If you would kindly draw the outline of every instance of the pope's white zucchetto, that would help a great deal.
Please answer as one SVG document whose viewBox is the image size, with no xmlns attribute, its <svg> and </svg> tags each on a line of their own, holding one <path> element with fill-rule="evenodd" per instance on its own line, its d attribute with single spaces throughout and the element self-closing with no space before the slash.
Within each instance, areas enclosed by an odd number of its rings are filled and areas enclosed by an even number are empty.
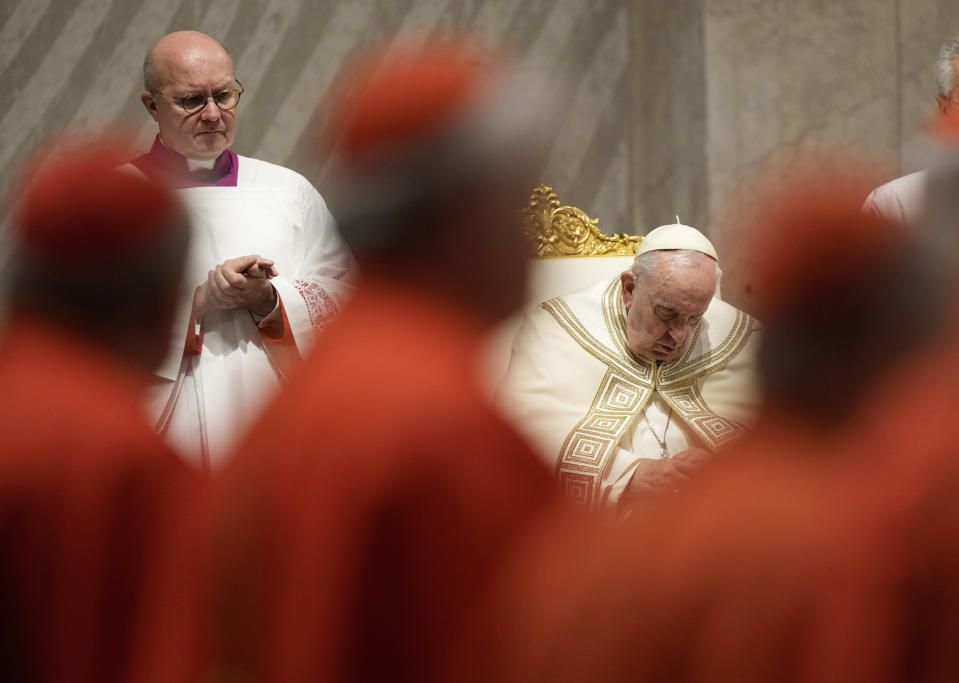
<svg viewBox="0 0 959 683">
<path fill-rule="evenodd" d="M 636 252 L 636 256 L 652 251 L 667 250 L 689 250 L 701 252 L 718 261 L 718 256 L 712 244 L 706 236 L 695 228 L 677 223 L 660 226 L 649 232 L 642 240 Z"/>
</svg>

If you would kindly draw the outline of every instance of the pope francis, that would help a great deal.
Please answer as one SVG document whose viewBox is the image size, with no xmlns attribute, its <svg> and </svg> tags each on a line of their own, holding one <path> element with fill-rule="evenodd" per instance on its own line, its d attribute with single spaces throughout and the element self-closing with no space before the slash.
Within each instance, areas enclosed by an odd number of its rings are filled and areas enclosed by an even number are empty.
<svg viewBox="0 0 959 683">
<path fill-rule="evenodd" d="M 611 281 L 600 282 L 578 292 L 543 302 L 525 319 L 513 343 L 509 367 L 499 394 L 506 409 L 554 467 L 562 489 L 572 500 L 592 508 L 625 501 L 650 490 L 679 491 L 696 469 L 720 448 L 743 434 L 758 411 L 760 391 L 756 369 L 759 324 L 750 316 L 715 298 L 721 273 L 713 244 L 697 229 L 675 223 L 654 229 L 642 240 L 632 267 Z"/>
</svg>

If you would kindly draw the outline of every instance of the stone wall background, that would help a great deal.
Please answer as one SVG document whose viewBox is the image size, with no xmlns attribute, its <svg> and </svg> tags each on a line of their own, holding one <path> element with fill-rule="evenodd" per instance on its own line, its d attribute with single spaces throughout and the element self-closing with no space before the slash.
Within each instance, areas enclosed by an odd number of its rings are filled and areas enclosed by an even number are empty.
<svg viewBox="0 0 959 683">
<path fill-rule="evenodd" d="M 541 177 L 564 201 L 588 211 L 609 232 L 644 232 L 679 215 L 684 221 L 705 229 L 729 251 L 730 231 L 720 218 L 732 187 L 767 162 L 800 149 L 839 143 L 868 151 L 887 178 L 914 167 L 916 131 L 933 106 L 934 82 L 932 62 L 939 43 L 959 28 L 959 3 L 934 0 L 491 0 L 1 0 L 0 7 L 0 169 L 5 186 L 24 155 L 48 135 L 67 128 L 102 127 L 131 128 L 144 150 L 152 139 L 151 123 L 139 105 L 141 59 L 156 38 L 174 29 L 195 28 L 219 38 L 232 53 L 245 88 L 236 151 L 294 167 L 322 184 L 323 163 L 311 154 L 311 118 L 343 59 L 358 47 L 396 32 L 468 27 L 503 40 L 546 76 L 569 83 L 560 138 L 555 142 Z"/>
</svg>

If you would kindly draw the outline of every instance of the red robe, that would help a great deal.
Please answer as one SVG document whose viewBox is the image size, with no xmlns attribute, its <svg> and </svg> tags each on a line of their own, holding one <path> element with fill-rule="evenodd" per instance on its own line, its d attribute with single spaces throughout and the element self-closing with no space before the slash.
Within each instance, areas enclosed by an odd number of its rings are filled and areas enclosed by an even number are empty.
<svg viewBox="0 0 959 683">
<path fill-rule="evenodd" d="M 874 559 L 885 567 L 889 586 L 880 597 L 890 629 L 894 631 L 895 648 L 891 648 L 888 681 L 942 682 L 959 680 L 959 532 L 959 402 L 959 365 L 955 353 L 957 336 L 953 330 L 936 349 L 914 349 L 914 359 L 902 365 L 874 395 L 858 426 L 860 454 L 868 456 L 871 466 L 857 476 L 865 493 L 857 504 L 864 529 L 874 538 Z"/>
<path fill-rule="evenodd" d="M 142 386 L 134 375 L 93 345 L 51 324 L 18 316 L 12 320 L 0 344 L 0 382 L 5 396 L 0 417 L 0 648 L 0 679 L 42 681 L 128 681 L 132 662 L 140 650 L 148 594 L 157 586 L 156 564 L 170 515 L 168 505 L 189 496 L 190 473 L 151 430 L 140 411 Z"/>
<path fill-rule="evenodd" d="M 874 597 L 883 593 L 882 568 L 873 564 L 872 544 L 858 539 L 848 520 L 834 518 L 828 503 L 817 509 L 815 501 L 837 500 L 835 487 L 824 486 L 807 467 L 756 464 L 712 474 L 673 501 L 660 500 L 638 510 L 623 528 L 562 524 L 530 542 L 483 601 L 484 611 L 475 619 L 449 681 L 509 683 L 659 683 L 754 683 L 798 681 L 876 683 L 884 664 L 872 655 L 884 656 L 891 638 Z"/>
<path fill-rule="evenodd" d="M 214 579 L 216 627 L 222 639 L 214 666 L 265 681 L 430 681 L 467 613 L 485 582 L 532 520 L 557 501 L 552 478 L 527 446 L 488 403 L 474 376 L 474 356 L 483 330 L 469 317 L 436 298 L 395 282 L 365 282 L 348 307 L 328 330 L 296 377 L 255 427 L 222 479 L 220 542 Z"/>
<path fill-rule="evenodd" d="M 867 683 L 959 681 L 959 466 L 956 416 L 959 405 L 959 370 L 949 349 L 904 367 L 900 377 L 889 377 L 845 424 L 826 432 L 795 419 L 769 421 L 736 453 L 729 453 L 682 495 L 663 497 L 635 510 L 629 524 L 616 529 L 557 523 L 526 545 L 486 597 L 457 658 L 449 680 L 504 683 L 751 682 Z"/>
</svg>

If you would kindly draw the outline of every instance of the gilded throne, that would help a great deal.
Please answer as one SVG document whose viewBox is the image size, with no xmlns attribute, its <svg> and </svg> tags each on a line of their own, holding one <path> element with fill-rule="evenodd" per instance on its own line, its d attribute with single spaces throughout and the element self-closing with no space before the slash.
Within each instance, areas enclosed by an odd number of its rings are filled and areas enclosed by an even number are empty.
<svg viewBox="0 0 959 683">
<path fill-rule="evenodd" d="M 528 308 L 532 308 L 547 299 L 572 292 L 605 278 L 611 278 L 630 267 L 641 237 L 622 233 L 608 236 L 598 228 L 598 219 L 590 218 L 584 211 L 572 206 L 563 206 L 551 186 L 540 185 L 532 191 L 529 203 L 523 212 L 523 227 L 532 261 L 530 269 L 530 281 L 526 299 Z M 509 358 L 511 344 L 522 318 L 522 313 L 501 324 L 492 334 L 487 346 L 484 373 L 491 387 L 495 387 L 505 374 Z"/>
</svg>

